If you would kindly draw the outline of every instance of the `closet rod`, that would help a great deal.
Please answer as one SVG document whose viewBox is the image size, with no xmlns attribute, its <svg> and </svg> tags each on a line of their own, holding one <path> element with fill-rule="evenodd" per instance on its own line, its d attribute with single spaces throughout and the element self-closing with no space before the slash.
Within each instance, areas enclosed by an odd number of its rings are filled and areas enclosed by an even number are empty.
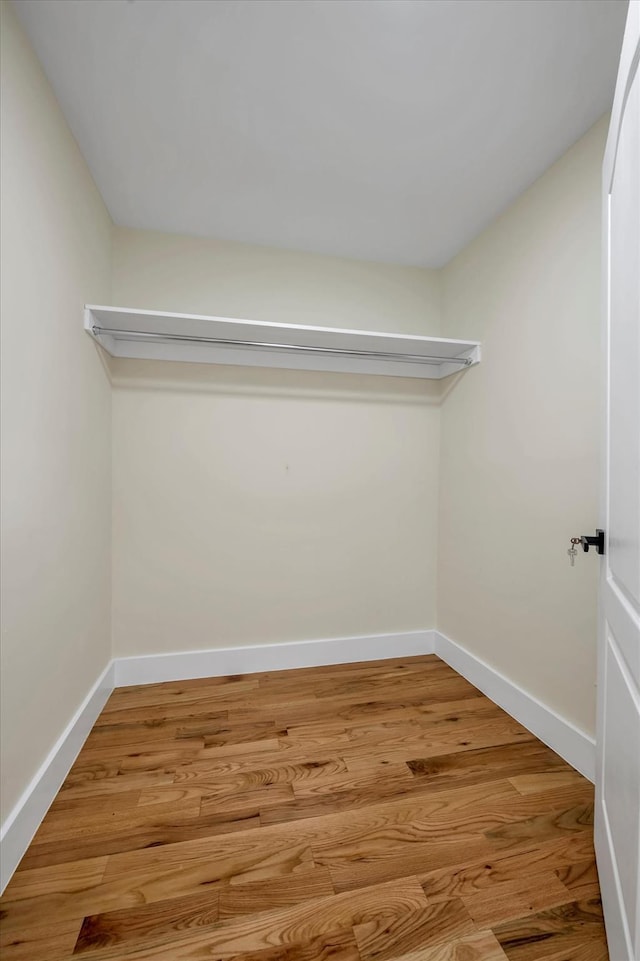
<svg viewBox="0 0 640 961">
<path fill-rule="evenodd" d="M 474 364 L 471 358 L 451 357 L 440 357 L 429 355 L 337 348 L 261 342 L 175 334 L 169 334 L 109 328 L 102 328 L 95 325 L 91 327 L 93 335 L 115 335 L 121 338 L 135 340 L 144 339 L 161 341 L 175 341 L 197 343 L 207 343 L 224 346 L 307 352 L 331 355 L 341 355 L 375 359 L 384 359 L 410 363 L 440 364 L 447 363 L 458 364 L 465 367 Z"/>
</svg>

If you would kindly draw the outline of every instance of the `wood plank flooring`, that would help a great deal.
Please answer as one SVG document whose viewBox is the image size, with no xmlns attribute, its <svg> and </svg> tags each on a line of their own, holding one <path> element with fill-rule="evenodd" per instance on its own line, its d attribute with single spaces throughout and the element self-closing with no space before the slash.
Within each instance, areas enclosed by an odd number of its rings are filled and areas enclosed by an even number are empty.
<svg viewBox="0 0 640 961">
<path fill-rule="evenodd" d="M 114 691 L 0 902 L 1 955 L 4 961 L 380 961 L 602 961 L 608 960 L 593 849 L 593 788 L 585 779 L 434 655 L 338 666 L 123 688 Z"/>
</svg>

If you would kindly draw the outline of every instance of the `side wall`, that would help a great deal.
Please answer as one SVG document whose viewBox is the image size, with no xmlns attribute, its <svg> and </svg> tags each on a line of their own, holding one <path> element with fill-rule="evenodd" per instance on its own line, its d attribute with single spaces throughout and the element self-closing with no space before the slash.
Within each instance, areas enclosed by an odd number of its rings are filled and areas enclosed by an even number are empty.
<svg viewBox="0 0 640 961">
<path fill-rule="evenodd" d="M 57 739 L 110 658 L 110 387 L 101 358 L 82 328 L 82 303 L 109 298 L 110 219 L 45 77 L 17 21 L 11 4 L 2 3 L 2 233 L 1 244 L 2 302 L 2 816 L 7 817 Z"/>
<path fill-rule="evenodd" d="M 113 433 L 113 632 L 115 656 L 417 630 L 434 627 L 439 420 L 437 382 L 250 368 L 120 361 L 114 364 Z M 439 331 L 439 284 L 435 272 L 294 253 L 244 245 L 117 229 L 114 236 L 114 305 L 438 335 Z"/>
<path fill-rule="evenodd" d="M 484 362 L 450 383 L 442 411 L 438 606 L 440 630 L 590 735 L 595 728 L 597 557 L 580 553 L 572 569 L 566 552 L 571 536 L 594 531 L 598 521 L 599 454 L 601 403 L 600 266 L 600 176 L 607 122 L 604 118 L 443 271 L 444 336 L 481 338 Z"/>
</svg>

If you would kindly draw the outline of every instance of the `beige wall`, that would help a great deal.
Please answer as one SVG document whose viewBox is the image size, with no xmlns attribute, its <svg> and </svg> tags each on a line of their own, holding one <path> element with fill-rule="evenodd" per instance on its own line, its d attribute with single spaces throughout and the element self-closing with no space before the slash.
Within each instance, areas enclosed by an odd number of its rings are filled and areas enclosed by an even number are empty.
<svg viewBox="0 0 640 961">
<path fill-rule="evenodd" d="M 110 220 L 58 106 L 10 5 L 2 3 L 2 263 L 2 811 L 7 815 L 110 657 L 110 387 L 98 354 L 81 327 L 83 301 L 109 297 Z"/>
<path fill-rule="evenodd" d="M 420 382 L 299 372 L 126 361 L 118 364 L 114 395 L 114 553 L 113 596 L 114 654 L 123 655 L 431 628 L 435 621 L 435 577 L 438 445 L 438 410 Z"/>
<path fill-rule="evenodd" d="M 434 626 L 439 419 L 436 382 L 247 368 L 120 361 L 114 365 L 113 436 L 114 515 L 113 620 L 115 655 L 122 655 L 421 629 Z M 114 234 L 113 303 L 120 305 L 304 323 L 435 333 L 439 332 L 439 280 L 434 272 L 119 229 Z"/>
<path fill-rule="evenodd" d="M 308 324 L 431 335 L 438 336 L 441 320 L 439 277 L 436 271 L 309 254 L 259 246 L 146 231 L 115 228 L 113 251 L 113 305 L 189 313 L 198 313 L 275 322 Z"/>
<path fill-rule="evenodd" d="M 439 577 L 438 601 L 440 629 L 589 733 L 594 732 L 597 577 L 597 557 L 580 554 L 572 570 L 566 553 L 570 536 L 592 531 L 597 526 L 601 402 L 600 301 L 600 174 L 607 120 L 600 122 L 443 271 L 444 335 L 477 337 L 483 341 L 483 363 L 453 383 L 442 408 Z"/>
</svg>

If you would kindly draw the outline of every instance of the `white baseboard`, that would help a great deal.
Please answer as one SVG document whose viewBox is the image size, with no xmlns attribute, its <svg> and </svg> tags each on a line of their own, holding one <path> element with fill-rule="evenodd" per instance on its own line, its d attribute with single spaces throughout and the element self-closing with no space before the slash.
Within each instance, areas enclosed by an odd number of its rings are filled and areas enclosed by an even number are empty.
<svg viewBox="0 0 640 961">
<path fill-rule="evenodd" d="M 71 719 L 0 829 L 0 893 L 4 890 L 42 821 L 114 687 L 114 664 L 111 660 Z"/>
<path fill-rule="evenodd" d="M 121 658 L 115 659 L 115 683 L 117 687 L 212 676 L 220 676 L 329 665 L 435 653 L 435 633 L 432 629 L 391 634 L 372 635 L 281 643 Z"/>
<path fill-rule="evenodd" d="M 510 679 L 466 649 L 438 631 L 434 631 L 435 637 L 435 653 L 451 667 L 464 677 L 593 783 L 595 779 L 595 741 L 592 737 L 533 696 Z"/>
</svg>

